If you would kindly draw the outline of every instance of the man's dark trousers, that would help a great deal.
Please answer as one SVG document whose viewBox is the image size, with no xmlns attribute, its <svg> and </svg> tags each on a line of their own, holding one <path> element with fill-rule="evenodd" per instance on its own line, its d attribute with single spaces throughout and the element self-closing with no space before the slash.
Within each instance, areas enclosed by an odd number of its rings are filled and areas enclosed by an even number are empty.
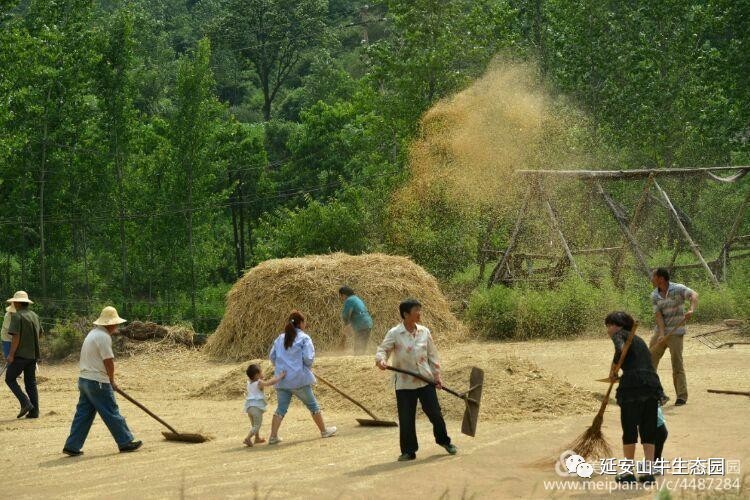
<svg viewBox="0 0 750 500">
<path fill-rule="evenodd" d="M 35 408 L 29 413 L 36 414 L 39 410 L 39 406 L 36 379 L 36 359 L 21 358 L 16 356 L 13 361 L 7 368 L 5 378 L 6 383 L 18 400 L 22 408 L 30 404 Z M 24 375 L 24 382 L 26 393 L 22 391 L 17 380 L 22 372 Z"/>
<path fill-rule="evenodd" d="M 396 390 L 396 395 L 398 412 L 400 436 L 400 446 L 402 454 L 416 453 L 418 449 L 418 443 L 415 424 L 417 401 L 421 403 L 422 409 L 429 419 L 433 426 L 433 432 L 437 445 L 449 445 L 451 440 L 447 433 L 445 422 L 443 418 L 435 387 L 431 385 L 427 385 L 421 388 Z"/>
</svg>

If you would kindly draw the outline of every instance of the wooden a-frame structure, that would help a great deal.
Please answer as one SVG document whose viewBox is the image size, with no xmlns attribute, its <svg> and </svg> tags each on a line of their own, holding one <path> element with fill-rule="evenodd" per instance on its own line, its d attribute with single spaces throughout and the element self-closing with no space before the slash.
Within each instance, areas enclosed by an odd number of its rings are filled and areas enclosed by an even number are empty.
<svg viewBox="0 0 750 500">
<path fill-rule="evenodd" d="M 675 261 L 679 252 L 679 244 L 675 249 L 669 265 L 669 269 L 702 269 L 710 281 L 715 285 L 726 279 L 728 262 L 750 256 L 750 235 L 737 235 L 741 226 L 750 203 L 750 186 L 734 217 L 733 221 L 726 234 L 720 253 L 715 260 L 707 261 L 685 225 L 681 214 L 656 178 L 693 178 L 706 177 L 717 182 L 731 183 L 736 182 L 750 172 L 750 166 L 682 169 L 588 170 L 519 170 L 514 175 L 523 178 L 528 187 L 517 216 L 506 249 L 497 252 L 488 249 L 486 240 L 480 250 L 480 279 L 483 279 L 486 265 L 491 256 L 499 255 L 499 259 L 489 277 L 489 286 L 499 283 L 510 285 L 517 282 L 530 281 L 553 281 L 562 277 L 567 266 L 581 276 L 575 256 L 601 254 L 612 256 L 612 275 L 617 283 L 628 251 L 634 256 L 638 271 L 647 277 L 651 273 L 647 259 L 635 236 L 646 206 L 650 200 L 655 200 L 664 207 L 682 237 L 682 243 L 687 244 L 696 258 L 696 263 L 676 265 Z M 622 235 L 622 243 L 619 247 L 576 249 L 571 247 L 564 233 L 550 197 L 544 187 L 543 180 L 548 179 L 574 179 L 590 184 L 593 192 L 603 203 L 615 220 Z M 562 249 L 562 255 L 523 253 L 516 250 L 517 245 L 531 201 L 536 196 L 540 200 L 549 220 L 552 231 L 558 240 Z M 605 188 L 605 182 L 613 180 L 645 181 L 642 192 L 630 216 L 626 208 L 617 203 Z M 551 265 L 534 269 L 534 260 L 547 260 Z M 718 174 L 730 172 L 730 176 L 724 177 Z"/>
</svg>

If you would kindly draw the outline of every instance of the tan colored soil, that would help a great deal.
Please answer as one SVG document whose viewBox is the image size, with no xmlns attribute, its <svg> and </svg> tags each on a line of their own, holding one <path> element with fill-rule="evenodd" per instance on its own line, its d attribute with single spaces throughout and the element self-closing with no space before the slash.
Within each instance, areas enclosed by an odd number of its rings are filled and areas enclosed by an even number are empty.
<svg viewBox="0 0 750 500">
<path fill-rule="evenodd" d="M 244 365 L 209 362 L 200 352 L 184 350 L 140 355 L 118 361 L 119 384 L 181 431 L 211 433 L 216 439 L 204 444 L 185 444 L 163 441 L 159 424 L 120 398 L 120 407 L 137 437 L 144 440 L 144 447 L 134 454 L 119 454 L 104 424 L 96 419 L 82 457 L 70 459 L 61 454 L 77 399 L 75 363 L 41 367 L 46 381 L 40 384 L 42 416 L 39 420 L 15 420 L 16 404 L 6 387 L 0 390 L 0 466 L 4 472 L 2 498 L 469 498 L 545 498 L 572 494 L 544 490 L 543 481 L 558 479 L 553 470 L 528 465 L 553 455 L 589 425 L 598 399 L 588 391 L 603 392 L 606 386 L 593 380 L 606 375 L 613 348 L 607 338 L 586 338 L 577 340 L 494 344 L 468 344 L 441 352 L 451 384 L 460 390 L 467 372 L 461 368 L 472 364 L 486 367 L 488 380 L 476 439 L 459 434 L 460 418 L 448 394 L 440 397 L 448 416 L 449 431 L 460 452 L 452 458 L 433 443 L 428 421 L 417 421 L 421 447 L 417 461 L 397 464 L 398 437 L 396 428 L 359 428 L 353 418 L 366 416 L 321 387 L 317 388 L 328 423 L 339 426 L 339 436 L 321 440 L 303 406 L 294 402 L 280 433 L 285 442 L 278 446 L 245 447 L 240 443 L 247 429 L 247 418 L 241 411 L 242 379 L 235 374 Z M 712 350 L 694 340 L 686 340 L 685 355 L 691 399 L 686 407 L 666 406 L 665 412 L 670 434 L 665 451 L 666 457 L 740 459 L 746 471 L 750 464 L 750 439 L 747 426 L 750 398 L 707 394 L 706 388 L 748 390 L 747 368 L 750 351 L 746 346 Z M 319 370 L 354 395 L 377 403 L 375 409 L 389 417 L 393 411 L 393 393 L 383 385 L 386 375 L 372 368 L 368 358 L 320 358 Z M 616 405 L 610 405 L 605 416 L 604 431 L 614 449 L 619 449 L 619 413 Z M 667 392 L 674 398 L 668 358 L 659 369 Z M 653 498 L 653 492 L 618 493 L 626 498 Z M 229 380 L 241 386 L 234 399 L 227 399 Z M 214 383 L 217 395 L 193 397 Z M 547 382 L 551 393 L 542 394 Z"/>
</svg>

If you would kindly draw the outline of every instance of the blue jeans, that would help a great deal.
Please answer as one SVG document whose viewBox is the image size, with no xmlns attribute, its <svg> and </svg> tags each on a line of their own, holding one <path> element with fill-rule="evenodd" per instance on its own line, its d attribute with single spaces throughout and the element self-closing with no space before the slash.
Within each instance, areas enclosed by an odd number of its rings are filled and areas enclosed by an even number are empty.
<svg viewBox="0 0 750 500">
<path fill-rule="evenodd" d="M 293 395 L 302 401 L 313 415 L 320 413 L 321 410 L 313 393 L 310 385 L 295 389 L 290 389 L 276 388 L 278 404 L 275 414 L 281 417 L 284 417 L 288 409 Z"/>
<path fill-rule="evenodd" d="M 110 384 L 79 378 L 78 385 L 80 394 L 69 436 L 66 441 L 65 448 L 74 451 L 81 451 L 97 412 L 114 438 L 119 448 L 121 448 L 134 440 L 134 436 L 129 429 L 124 418 L 120 413 L 114 396 L 114 392 Z"/>
</svg>

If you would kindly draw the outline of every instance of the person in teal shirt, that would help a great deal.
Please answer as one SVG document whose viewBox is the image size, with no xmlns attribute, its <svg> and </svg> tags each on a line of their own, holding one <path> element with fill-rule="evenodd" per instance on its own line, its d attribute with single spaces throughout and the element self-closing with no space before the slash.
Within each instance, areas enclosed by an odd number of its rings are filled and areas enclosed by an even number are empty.
<svg viewBox="0 0 750 500">
<path fill-rule="evenodd" d="M 339 296 L 344 302 L 341 315 L 344 325 L 351 325 L 354 335 L 354 354 L 364 354 L 367 348 L 371 331 L 373 325 L 373 321 L 364 302 L 356 295 L 351 287 L 347 286 L 342 286 L 339 290 Z"/>
</svg>

